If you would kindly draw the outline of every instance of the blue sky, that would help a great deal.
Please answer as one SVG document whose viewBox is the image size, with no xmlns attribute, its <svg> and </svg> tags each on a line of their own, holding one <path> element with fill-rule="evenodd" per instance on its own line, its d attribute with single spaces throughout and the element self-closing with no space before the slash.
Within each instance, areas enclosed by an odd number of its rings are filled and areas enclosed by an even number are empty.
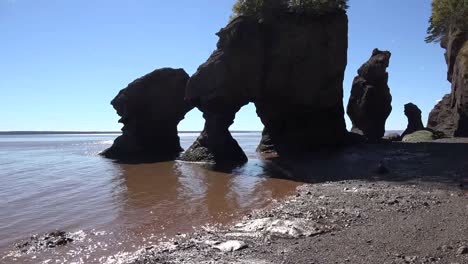
<svg viewBox="0 0 468 264">
<path fill-rule="evenodd" d="M 206 60 L 214 49 L 217 41 L 216 33 L 228 20 L 234 0 L 66 0 L 0 0 L 0 130 L 119 130 L 118 116 L 108 102 L 131 81 L 157 68 L 166 67 L 183 68 L 190 74 L 194 73 L 197 67 Z M 387 129 L 405 129 L 407 120 L 403 113 L 403 105 L 408 102 L 416 103 L 423 112 L 423 123 L 434 104 L 451 88 L 446 79 L 446 65 L 443 57 L 444 51 L 438 44 L 425 44 L 424 39 L 432 0 L 350 0 L 348 64 L 344 84 L 344 101 L 346 106 L 352 81 L 360 65 L 368 59 L 373 48 L 390 50 L 392 54 L 389 70 L 389 84 L 393 97 L 393 111 L 387 122 Z M 247 105 L 237 115 L 232 130 L 261 130 L 263 126 L 256 115 L 253 105 Z M 203 120 L 200 112 L 193 110 L 179 126 L 179 130 L 202 130 Z"/>
</svg>

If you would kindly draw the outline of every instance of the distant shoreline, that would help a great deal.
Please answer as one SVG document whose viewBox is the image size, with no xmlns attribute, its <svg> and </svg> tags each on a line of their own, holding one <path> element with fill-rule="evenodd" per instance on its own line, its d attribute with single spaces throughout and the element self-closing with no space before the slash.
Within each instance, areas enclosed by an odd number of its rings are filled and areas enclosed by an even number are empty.
<svg viewBox="0 0 468 264">
<path fill-rule="evenodd" d="M 0 135 L 78 135 L 95 134 L 99 135 L 106 134 L 120 134 L 123 132 L 119 131 L 0 131 Z M 234 133 L 260 133 L 263 131 L 259 131 L 253 130 L 252 131 L 246 130 L 240 130 L 238 131 L 234 130 L 229 132 Z M 388 130 L 387 129 L 386 134 L 393 133 L 401 133 L 404 131 L 402 130 Z M 192 133 L 201 133 L 201 131 L 179 131 L 179 133 L 183 134 Z"/>
<path fill-rule="evenodd" d="M 88 134 L 120 134 L 123 132 L 117 131 L 0 131 L 0 135 L 70 135 L 75 134 L 79 135 Z M 263 131 L 229 131 L 232 133 L 260 133 Z M 202 131 L 179 131 L 179 133 L 199 133 Z"/>
</svg>

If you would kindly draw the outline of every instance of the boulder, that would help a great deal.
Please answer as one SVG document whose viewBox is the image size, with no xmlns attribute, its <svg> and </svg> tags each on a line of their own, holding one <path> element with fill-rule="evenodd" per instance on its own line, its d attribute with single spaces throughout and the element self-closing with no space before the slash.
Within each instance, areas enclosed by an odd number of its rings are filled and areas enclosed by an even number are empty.
<svg viewBox="0 0 468 264">
<path fill-rule="evenodd" d="M 162 68 L 154 71 L 130 83 L 126 88 L 121 90 L 111 103 L 121 118 L 118 122 L 123 123 L 122 134 L 116 139 L 111 147 L 102 153 L 105 157 L 122 161 L 141 161 L 145 160 L 154 161 L 172 160 L 176 158 L 182 150 L 178 136 L 177 125 L 192 108 L 184 99 L 186 85 L 189 78 L 188 74 L 182 69 L 178 69 Z"/>
<path fill-rule="evenodd" d="M 451 93 L 444 96 L 442 100 L 436 105 L 429 115 L 428 128 L 441 132 L 445 137 L 468 137 L 468 32 L 452 28 L 447 37 L 442 40 L 441 46 L 446 49 L 445 56 L 448 68 L 447 75 L 447 79 L 452 83 Z"/>
<path fill-rule="evenodd" d="M 385 135 L 385 126 L 386 120 L 390 114 L 392 109 L 391 103 L 392 99 L 388 85 L 388 74 L 386 70 L 389 65 L 391 54 L 389 51 L 381 51 L 374 48 L 371 58 L 359 68 L 358 73 L 353 82 L 350 96 L 347 108 L 347 112 L 353 124 L 352 132 L 364 135 L 370 141 L 378 141 Z"/>
<path fill-rule="evenodd" d="M 205 128 L 197 140 L 180 158 L 190 161 L 243 162 L 247 159 L 227 129 L 233 122 L 236 112 L 244 105 L 250 102 L 255 103 L 258 115 L 265 126 L 261 142 L 258 151 L 307 151 L 321 145 L 340 145 L 344 140 L 346 133 L 342 100 L 343 92 L 342 85 L 347 59 L 347 16 L 345 12 L 341 12 L 319 15 L 309 15 L 285 12 L 268 21 L 244 16 L 236 18 L 217 34 L 220 38 L 216 50 L 189 80 L 186 93 L 187 99 L 204 113 Z"/>
<path fill-rule="evenodd" d="M 417 131 L 411 134 L 409 134 L 403 137 L 402 142 L 409 143 L 416 143 L 429 142 L 434 140 L 438 138 L 436 136 L 432 131 L 426 130 L 419 130 L 421 131 Z"/>
<path fill-rule="evenodd" d="M 422 122 L 422 112 L 416 105 L 412 103 L 409 103 L 404 106 L 404 112 L 407 117 L 408 121 L 408 124 L 406 129 L 402 134 L 401 136 L 404 137 L 404 136 L 415 132 L 424 129 L 424 126 Z"/>
</svg>

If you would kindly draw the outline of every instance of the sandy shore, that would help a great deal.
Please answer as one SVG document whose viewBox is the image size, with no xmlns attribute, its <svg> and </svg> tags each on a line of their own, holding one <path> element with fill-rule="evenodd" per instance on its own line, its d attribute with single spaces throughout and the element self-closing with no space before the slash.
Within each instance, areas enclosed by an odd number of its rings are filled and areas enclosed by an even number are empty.
<svg viewBox="0 0 468 264">
<path fill-rule="evenodd" d="M 206 226 L 193 233 L 179 235 L 168 241 L 133 252 L 123 253 L 106 259 L 105 263 L 461 263 L 468 263 L 468 139 L 455 139 L 434 143 L 412 144 L 394 143 L 356 146 L 337 151 L 324 151 L 307 156 L 271 159 L 276 167 L 276 175 L 305 183 L 294 195 L 282 201 L 276 201 L 270 207 L 252 213 L 230 226 Z"/>
</svg>

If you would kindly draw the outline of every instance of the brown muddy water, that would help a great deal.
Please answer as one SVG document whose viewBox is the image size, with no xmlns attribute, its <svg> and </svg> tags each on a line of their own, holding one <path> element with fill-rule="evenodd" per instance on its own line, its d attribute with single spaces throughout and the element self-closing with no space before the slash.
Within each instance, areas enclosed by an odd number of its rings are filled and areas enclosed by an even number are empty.
<svg viewBox="0 0 468 264">
<path fill-rule="evenodd" d="M 109 146 L 117 135 L 62 135 L 0 136 L 0 263 L 112 263 L 112 255 L 130 252 L 176 235 L 192 231 L 207 225 L 228 223 L 252 210 L 268 206 L 272 201 L 292 194 L 299 183 L 283 179 L 282 171 L 254 152 L 260 138 L 260 132 L 233 134 L 250 159 L 246 165 L 224 172 L 209 170 L 198 164 L 179 162 L 131 165 L 115 163 L 101 157 L 97 154 Z M 14 253 L 14 244 L 35 234 L 43 234 L 55 230 L 74 232 L 77 239 L 74 243 L 57 249 L 21 256 Z M 185 149 L 193 142 L 198 134 L 192 133 L 181 133 L 181 143 Z"/>
</svg>

